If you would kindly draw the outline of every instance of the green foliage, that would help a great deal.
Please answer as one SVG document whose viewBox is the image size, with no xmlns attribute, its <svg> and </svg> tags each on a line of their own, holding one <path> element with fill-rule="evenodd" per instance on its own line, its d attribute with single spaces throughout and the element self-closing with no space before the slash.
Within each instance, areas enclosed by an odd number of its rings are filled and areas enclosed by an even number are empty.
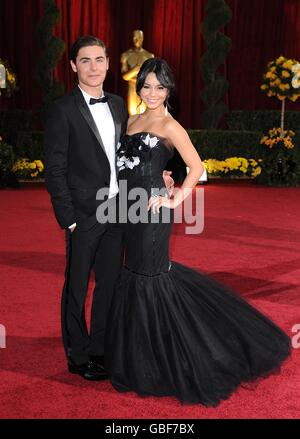
<svg viewBox="0 0 300 439">
<path fill-rule="evenodd" d="M 300 133 L 296 134 L 293 140 L 295 147 L 291 149 L 276 146 L 271 149 L 260 143 L 263 136 L 263 131 L 246 131 L 224 130 L 187 130 L 190 138 L 202 160 L 213 159 L 220 160 L 224 160 L 230 157 L 243 157 L 247 159 L 263 160 L 260 164 L 262 170 L 261 174 L 255 178 L 255 182 L 262 184 L 274 186 L 299 186 L 300 176 Z M 182 159 L 178 164 L 183 173 L 185 166 Z M 292 116 L 290 121 L 296 121 Z M 255 125 L 259 128 L 259 124 Z M 227 176 L 231 176 L 230 172 Z M 180 181 L 184 180 L 181 177 Z"/>
<path fill-rule="evenodd" d="M 229 157 L 241 157 L 258 159 L 262 157 L 265 150 L 260 144 L 260 140 L 262 136 L 262 132 L 248 131 L 213 130 L 187 130 L 192 142 L 203 160 L 213 158 L 219 160 L 223 160 Z"/>
<path fill-rule="evenodd" d="M 43 160 L 43 138 L 44 134 L 43 131 L 32 131 L 32 112 L 25 110 L 0 110 L 0 135 L 10 146 L 12 144 L 14 155 L 20 157 L 26 157 L 31 160 Z"/>
<path fill-rule="evenodd" d="M 230 9 L 224 0 L 207 0 L 206 9 L 206 17 L 201 26 L 201 31 L 207 46 L 207 50 L 200 59 L 200 67 L 201 75 L 205 85 L 200 94 L 202 100 L 206 106 L 207 110 L 202 113 L 201 118 L 201 122 L 202 126 L 209 129 L 213 129 L 217 127 L 222 117 L 228 110 L 222 98 L 229 88 L 229 82 L 218 73 L 218 69 L 220 65 L 224 64 L 225 59 L 231 48 L 231 40 L 218 30 L 225 26 L 231 19 L 232 14 Z"/>
<path fill-rule="evenodd" d="M 260 140 L 262 137 L 262 132 L 252 131 L 209 130 L 187 130 L 190 138 L 202 160 L 213 159 L 224 160 L 230 157 L 244 157 L 248 159 L 258 159 L 263 158 L 266 151 L 267 150 L 260 145 Z M 167 168 L 173 171 L 172 176 L 176 182 L 182 183 L 186 175 L 186 166 L 176 149 L 173 159 L 168 163 Z"/>
<path fill-rule="evenodd" d="M 43 143 L 44 133 L 41 131 L 24 131 L 19 134 L 18 140 L 16 148 L 16 152 L 19 157 L 25 157 L 32 161 L 37 160 L 43 160 Z"/>
<path fill-rule="evenodd" d="M 287 149 L 279 145 L 276 145 L 265 154 L 265 157 L 261 165 L 262 171 L 260 175 L 256 177 L 256 182 L 270 186 L 285 187 L 291 187 L 299 186 L 300 180 L 300 159 L 299 148 Z"/>
<path fill-rule="evenodd" d="M 11 171 L 15 159 L 15 155 L 13 151 L 13 147 L 2 140 L 0 140 L 0 187 L 12 186 L 16 186 L 16 180 L 15 180 Z"/>
<path fill-rule="evenodd" d="M 44 15 L 39 24 L 37 30 L 38 38 L 43 51 L 37 63 L 36 70 L 36 79 L 44 94 L 41 106 L 40 105 L 39 114 L 40 118 L 43 122 L 45 113 L 52 101 L 64 94 L 64 86 L 54 78 L 53 71 L 58 62 L 61 58 L 65 50 L 65 45 L 64 41 L 52 35 L 53 28 L 59 21 L 61 17 L 59 9 L 57 8 L 55 0 L 44 0 Z"/>
<path fill-rule="evenodd" d="M 299 186 L 300 173 L 299 134 L 295 138 L 295 132 L 291 130 L 284 130 L 274 127 L 261 139 L 261 145 L 266 151 L 264 160 L 261 167 L 262 171 L 256 180 L 260 183 L 275 186 Z"/>
<path fill-rule="evenodd" d="M 261 184 L 276 186 L 298 186 L 300 177 L 300 112 L 296 111 L 287 111 L 285 114 L 285 129 L 292 130 L 297 133 L 293 140 L 294 149 L 287 149 L 278 145 L 270 149 L 263 145 L 258 145 L 259 155 L 263 159 L 262 166 L 262 171 L 260 175 L 256 177 L 255 181 Z M 227 115 L 227 124 L 230 129 L 235 130 L 257 130 L 262 133 L 266 133 L 270 130 L 280 125 L 281 111 L 246 111 L 233 111 Z"/>
<path fill-rule="evenodd" d="M 32 111 L 26 110 L 0 110 L 0 134 L 6 142 L 10 144 L 15 148 L 18 139 L 19 133 L 23 131 L 30 130 L 32 125 Z"/>
<path fill-rule="evenodd" d="M 252 110 L 241 110 L 239 111 L 233 111 L 229 113 L 226 117 L 226 123 L 230 130 L 253 131 L 259 131 L 266 133 L 274 127 L 280 126 L 281 111 L 259 110 L 254 111 Z M 286 111 L 285 116 L 285 129 L 296 131 L 300 128 L 300 111 Z"/>
</svg>

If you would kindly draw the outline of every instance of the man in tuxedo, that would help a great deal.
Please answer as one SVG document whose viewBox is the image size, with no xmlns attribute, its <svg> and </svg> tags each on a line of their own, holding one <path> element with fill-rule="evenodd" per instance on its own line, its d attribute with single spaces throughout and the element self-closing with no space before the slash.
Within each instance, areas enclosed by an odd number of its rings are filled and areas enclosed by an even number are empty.
<svg viewBox="0 0 300 439">
<path fill-rule="evenodd" d="M 122 231 L 117 224 L 97 222 L 96 211 L 99 205 L 96 199 L 96 194 L 99 189 L 107 188 L 109 202 L 113 202 L 118 193 L 116 162 L 116 148 L 121 135 L 126 130 L 127 114 L 126 105 L 121 97 L 103 91 L 103 85 L 109 65 L 109 61 L 104 43 L 94 36 L 83 36 L 76 41 L 71 50 L 71 68 L 78 76 L 78 84 L 70 94 L 57 100 L 48 111 L 45 134 L 45 178 L 47 190 L 49 191 L 56 218 L 61 227 L 66 230 L 66 246 L 67 260 L 62 298 L 62 331 L 69 372 L 78 374 L 89 380 L 100 380 L 108 378 L 104 366 L 104 342 L 106 318 L 115 282 L 120 268 L 122 252 Z M 95 288 L 93 293 L 90 330 L 88 334 L 85 316 L 85 305 L 90 275 L 93 269 L 95 276 Z"/>
</svg>

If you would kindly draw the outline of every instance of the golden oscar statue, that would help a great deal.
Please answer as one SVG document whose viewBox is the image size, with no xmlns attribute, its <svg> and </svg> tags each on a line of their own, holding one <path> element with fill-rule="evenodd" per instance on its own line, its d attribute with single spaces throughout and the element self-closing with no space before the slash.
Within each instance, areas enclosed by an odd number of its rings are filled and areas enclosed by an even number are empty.
<svg viewBox="0 0 300 439">
<path fill-rule="evenodd" d="M 146 50 L 142 47 L 144 36 L 142 30 L 133 30 L 133 39 L 134 47 L 121 54 L 121 70 L 123 79 L 128 82 L 128 111 L 130 115 L 133 115 L 142 113 L 145 111 L 145 107 L 143 103 L 139 105 L 141 100 L 137 95 L 135 90 L 136 86 L 136 78 L 141 66 L 145 60 L 149 59 L 154 57 L 154 55 Z"/>
</svg>

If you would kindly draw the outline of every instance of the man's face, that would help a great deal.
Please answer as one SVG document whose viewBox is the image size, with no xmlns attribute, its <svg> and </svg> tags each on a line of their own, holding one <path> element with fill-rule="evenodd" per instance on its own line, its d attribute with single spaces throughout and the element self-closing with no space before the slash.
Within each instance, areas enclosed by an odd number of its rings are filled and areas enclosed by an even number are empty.
<svg viewBox="0 0 300 439">
<path fill-rule="evenodd" d="M 97 46 L 86 46 L 88 47 L 83 47 L 79 50 L 76 58 L 76 62 L 71 61 L 71 66 L 73 71 L 77 73 L 78 77 L 79 84 L 83 90 L 87 90 L 91 88 L 99 88 L 103 83 L 105 79 L 109 64 L 109 60 L 105 53 L 104 48 Z"/>
</svg>

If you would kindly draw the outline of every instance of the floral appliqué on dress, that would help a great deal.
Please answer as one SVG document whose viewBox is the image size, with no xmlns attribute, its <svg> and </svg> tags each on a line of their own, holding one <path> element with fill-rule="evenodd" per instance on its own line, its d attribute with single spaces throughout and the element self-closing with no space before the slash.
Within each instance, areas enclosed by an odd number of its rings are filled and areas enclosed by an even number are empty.
<svg viewBox="0 0 300 439">
<path fill-rule="evenodd" d="M 138 137 L 131 136 L 129 135 L 125 135 L 121 142 L 118 143 L 117 148 L 117 166 L 120 171 L 126 168 L 128 169 L 132 169 L 140 164 L 140 157 L 135 154 L 139 151 L 143 151 L 145 152 L 157 146 L 159 139 L 153 135 L 153 137 L 146 133 Z"/>
</svg>

